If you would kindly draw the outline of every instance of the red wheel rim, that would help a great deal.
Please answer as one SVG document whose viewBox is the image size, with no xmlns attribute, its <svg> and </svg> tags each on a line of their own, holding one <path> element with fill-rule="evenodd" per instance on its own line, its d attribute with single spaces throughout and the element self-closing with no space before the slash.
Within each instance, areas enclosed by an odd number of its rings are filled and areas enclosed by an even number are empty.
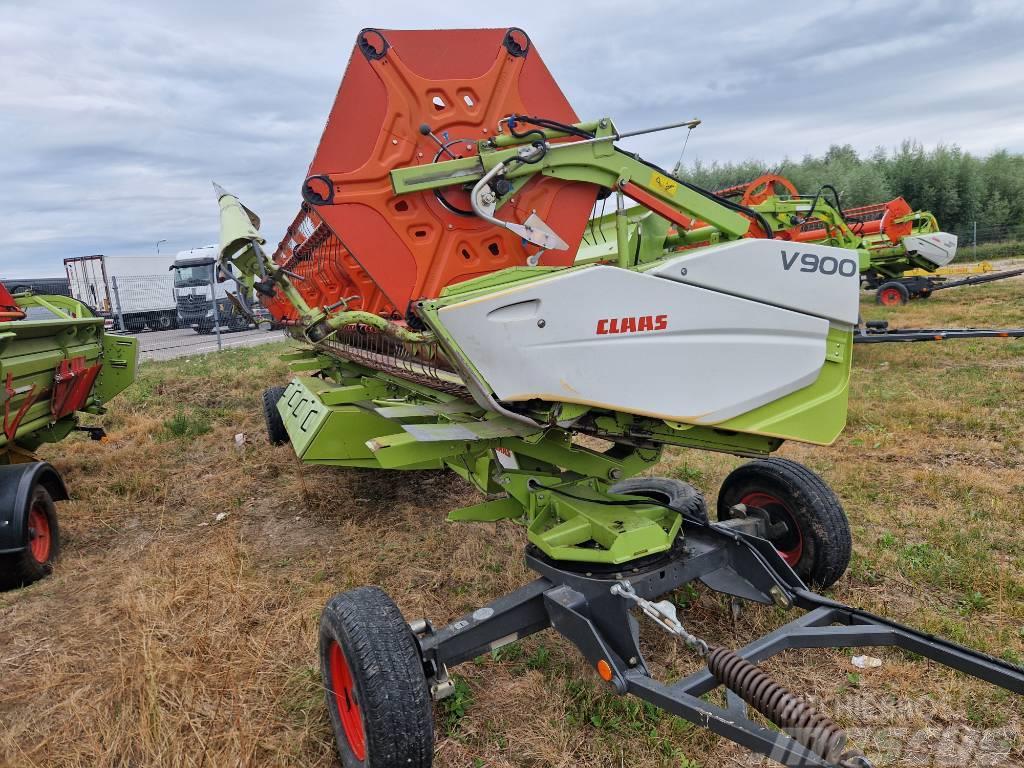
<svg viewBox="0 0 1024 768">
<path fill-rule="evenodd" d="M 785 562 L 792 567 L 796 566 L 799 562 L 803 553 L 804 545 L 802 534 L 794 516 L 787 506 L 777 497 L 771 494 L 763 492 L 751 492 L 741 498 L 739 502 L 746 506 L 761 509 L 767 513 L 772 524 L 783 523 L 788 527 L 786 533 L 770 539 Z"/>
<path fill-rule="evenodd" d="M 34 560 L 41 564 L 47 563 L 50 558 L 52 546 L 52 536 L 48 517 L 45 510 L 38 504 L 34 503 L 30 509 L 28 517 L 28 527 L 29 549 Z"/>
<path fill-rule="evenodd" d="M 885 306 L 896 306 L 902 304 L 902 297 L 900 291 L 895 288 L 888 288 L 883 290 L 879 293 L 880 303 Z"/>
<path fill-rule="evenodd" d="M 332 639 L 328 654 L 329 677 L 334 701 L 347 743 L 353 754 L 359 761 L 364 761 L 366 756 L 366 739 L 361 712 L 355 696 L 355 688 L 347 661 L 339 644 Z"/>
</svg>

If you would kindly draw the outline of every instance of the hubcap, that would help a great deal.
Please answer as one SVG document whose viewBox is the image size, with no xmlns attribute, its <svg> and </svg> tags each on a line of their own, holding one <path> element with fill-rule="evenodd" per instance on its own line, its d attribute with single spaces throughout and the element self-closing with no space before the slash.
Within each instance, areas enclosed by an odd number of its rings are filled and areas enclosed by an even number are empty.
<svg viewBox="0 0 1024 768">
<path fill-rule="evenodd" d="M 774 495 L 763 492 L 751 492 L 742 497 L 740 502 L 746 506 L 764 510 L 773 526 L 779 523 L 784 524 L 786 531 L 780 535 L 771 536 L 770 540 L 786 563 L 793 568 L 800 562 L 804 545 L 802 536 L 794 516 L 784 502 Z"/>
<path fill-rule="evenodd" d="M 52 547 L 52 539 L 48 516 L 39 504 L 33 504 L 28 515 L 28 527 L 29 551 L 35 561 L 43 565 L 49 561 Z"/>
<path fill-rule="evenodd" d="M 366 738 L 360 709 L 356 699 L 354 685 L 348 663 L 339 644 L 332 640 L 328 654 L 329 675 L 334 701 L 343 729 L 346 741 L 354 756 L 360 761 L 364 761 L 366 756 Z"/>
</svg>

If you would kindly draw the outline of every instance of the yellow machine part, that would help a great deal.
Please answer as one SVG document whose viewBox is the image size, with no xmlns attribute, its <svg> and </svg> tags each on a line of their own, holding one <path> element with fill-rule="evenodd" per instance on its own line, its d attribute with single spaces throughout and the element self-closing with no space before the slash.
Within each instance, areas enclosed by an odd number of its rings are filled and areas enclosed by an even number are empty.
<svg viewBox="0 0 1024 768">
<path fill-rule="evenodd" d="M 955 264 L 939 268 L 930 273 L 922 269 L 916 269 L 907 271 L 902 274 L 905 277 L 949 276 L 981 274 L 996 271 L 990 262 L 985 261 L 975 264 Z"/>
</svg>

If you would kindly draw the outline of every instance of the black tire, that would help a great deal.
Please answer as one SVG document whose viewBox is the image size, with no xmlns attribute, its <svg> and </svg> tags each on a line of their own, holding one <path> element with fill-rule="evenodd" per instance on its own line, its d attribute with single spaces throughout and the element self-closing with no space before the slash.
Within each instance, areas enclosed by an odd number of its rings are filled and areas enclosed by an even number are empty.
<svg viewBox="0 0 1024 768">
<path fill-rule="evenodd" d="M 876 291 L 875 300 L 877 304 L 885 306 L 894 306 L 907 304 L 910 298 L 910 293 L 907 287 L 903 283 L 896 281 L 889 281 L 881 284 Z"/>
<path fill-rule="evenodd" d="M 717 502 L 718 520 L 730 519 L 732 507 L 741 503 L 764 510 L 777 530 L 768 537 L 800 578 L 812 586 L 823 589 L 832 585 L 846 572 L 852 553 L 852 537 L 847 517 L 837 497 L 821 478 L 802 464 L 786 459 L 774 457 L 750 462 L 739 467 L 729 474 L 721 486 Z"/>
<path fill-rule="evenodd" d="M 169 313 L 159 313 L 151 318 L 148 324 L 151 329 L 155 331 L 166 331 L 173 330 L 176 326 L 175 318 L 173 314 Z"/>
<path fill-rule="evenodd" d="M 54 563 L 60 552 L 60 537 L 55 504 L 49 492 L 40 483 L 33 490 L 32 500 L 24 522 L 25 538 L 25 549 L 21 552 L 0 556 L 0 589 L 18 588 L 32 583 L 52 573 Z M 42 516 L 48 545 L 44 554 L 39 554 L 34 542 L 39 541 L 41 533 L 32 523 L 36 515 Z"/>
<path fill-rule="evenodd" d="M 634 477 L 614 484 L 609 489 L 610 493 L 645 497 L 683 511 L 687 516 L 708 522 L 708 514 L 703 494 L 691 485 L 676 479 L 657 477 Z"/>
<path fill-rule="evenodd" d="M 268 438 L 270 443 L 275 446 L 288 444 L 290 439 L 277 405 L 286 388 L 278 386 L 269 388 L 264 391 L 262 397 L 263 410 Z"/>
<path fill-rule="evenodd" d="M 379 587 L 361 587 L 333 596 L 321 614 L 319 638 L 321 669 L 329 715 L 342 765 L 346 768 L 428 768 L 432 764 L 434 736 L 431 698 L 420 655 L 419 646 L 399 610 Z"/>
<path fill-rule="evenodd" d="M 250 325 L 249 319 L 237 312 L 229 315 L 229 322 L 228 326 L 230 331 L 237 332 L 248 330 Z"/>
</svg>

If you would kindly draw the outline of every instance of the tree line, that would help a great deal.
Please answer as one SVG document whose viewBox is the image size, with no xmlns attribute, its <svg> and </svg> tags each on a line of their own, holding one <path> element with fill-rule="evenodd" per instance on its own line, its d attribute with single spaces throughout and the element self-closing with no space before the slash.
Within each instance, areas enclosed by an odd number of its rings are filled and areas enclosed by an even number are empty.
<svg viewBox="0 0 1024 768">
<path fill-rule="evenodd" d="M 915 210 L 929 210 L 936 216 L 942 229 L 961 235 L 961 242 L 972 237 L 975 221 L 978 229 L 978 240 L 1024 240 L 1024 155 L 1001 150 L 980 158 L 955 146 L 940 146 L 927 150 L 917 142 L 907 140 L 892 152 L 878 147 L 869 157 L 861 157 L 851 145 L 833 145 L 821 156 L 806 155 L 798 161 L 787 159 L 774 166 L 755 160 L 733 163 L 697 163 L 683 170 L 684 178 L 710 189 L 719 189 L 751 180 L 766 172 L 778 173 L 790 179 L 801 194 L 813 194 L 824 184 L 831 184 L 838 190 L 843 208 L 883 202 L 902 195 Z"/>
</svg>

